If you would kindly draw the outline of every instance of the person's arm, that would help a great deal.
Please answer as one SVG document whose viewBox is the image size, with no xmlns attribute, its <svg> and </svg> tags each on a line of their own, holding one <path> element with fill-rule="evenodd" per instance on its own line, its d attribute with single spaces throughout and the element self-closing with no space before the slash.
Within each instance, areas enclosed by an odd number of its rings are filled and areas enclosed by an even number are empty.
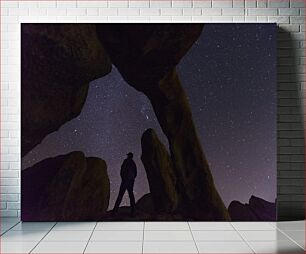
<svg viewBox="0 0 306 254">
<path fill-rule="evenodd" d="M 121 166 L 120 175 L 122 179 L 123 176 L 123 172 L 125 168 L 126 162 L 126 160 L 124 160 Z"/>
<path fill-rule="evenodd" d="M 134 161 L 133 165 L 134 163 L 134 178 L 138 177 L 137 176 L 137 167 Z"/>
</svg>

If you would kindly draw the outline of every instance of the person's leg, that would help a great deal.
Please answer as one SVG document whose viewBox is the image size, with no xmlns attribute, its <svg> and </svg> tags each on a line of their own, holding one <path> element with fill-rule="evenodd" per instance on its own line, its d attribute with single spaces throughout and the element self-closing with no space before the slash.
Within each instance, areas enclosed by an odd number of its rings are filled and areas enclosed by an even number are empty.
<svg viewBox="0 0 306 254">
<path fill-rule="evenodd" d="M 116 200 L 115 205 L 113 211 L 116 212 L 119 208 L 121 202 L 124 194 L 126 190 L 126 184 L 123 182 L 121 182 L 120 188 L 117 199 Z"/>
<path fill-rule="evenodd" d="M 134 215 L 135 207 L 135 199 L 133 191 L 134 181 L 132 181 L 128 184 L 127 188 L 130 200 L 131 212 L 132 217 Z"/>
</svg>

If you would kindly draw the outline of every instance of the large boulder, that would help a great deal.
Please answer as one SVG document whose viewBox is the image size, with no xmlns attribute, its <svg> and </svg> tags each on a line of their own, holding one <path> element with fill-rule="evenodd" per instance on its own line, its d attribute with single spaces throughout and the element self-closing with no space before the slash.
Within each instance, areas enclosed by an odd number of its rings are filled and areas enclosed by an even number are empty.
<svg viewBox="0 0 306 254">
<path fill-rule="evenodd" d="M 168 152 L 164 146 L 159 140 L 154 130 L 148 128 L 143 134 L 141 140 L 142 153 L 141 158 L 145 168 L 148 180 L 151 195 L 154 205 L 154 210 L 157 212 L 167 211 L 170 212 L 174 211 L 177 207 L 178 200 L 178 196 L 175 188 L 176 184 L 176 178 L 173 169 L 171 158 L 168 153 Z"/>
<path fill-rule="evenodd" d="M 136 208 L 134 216 L 131 216 L 130 211 L 131 213 L 131 208 L 128 206 L 123 206 L 119 208 L 117 213 L 113 215 L 112 211 L 108 211 L 105 217 L 103 217 L 103 220 L 108 221 L 186 221 L 186 218 L 179 214 L 174 212 L 164 211 L 156 211 L 153 201 L 151 193 L 147 193 L 136 202 Z"/>
<path fill-rule="evenodd" d="M 174 172 L 177 179 L 177 187 L 179 195 L 179 201 L 178 208 L 183 215 L 200 220 L 230 220 L 228 212 L 216 189 L 208 163 L 205 157 L 194 125 L 188 100 L 176 72 L 175 67 L 201 34 L 203 26 L 199 24 L 132 24 L 109 25 L 97 25 L 98 37 L 107 51 L 112 61 L 127 82 L 133 87 L 147 95 L 151 102 L 156 115 L 163 131 L 168 138 L 171 157 Z"/>
<path fill-rule="evenodd" d="M 97 38 L 94 25 L 84 24 L 22 24 L 21 31 L 21 61 L 22 125 L 22 157 L 34 147 L 41 142 L 44 137 L 50 133 L 57 130 L 60 126 L 79 115 L 87 96 L 88 87 L 88 83 L 107 74 L 111 71 L 111 63 L 107 54 L 102 45 Z"/>
<path fill-rule="evenodd" d="M 241 202 L 237 201 L 232 201 L 230 204 L 228 209 L 231 217 L 233 221 L 274 221 L 277 219 L 276 216 L 276 203 L 269 202 L 261 198 L 253 196 L 251 196 L 251 197 L 248 204 L 242 204 Z"/>
<path fill-rule="evenodd" d="M 54 158 L 49 158 L 42 161 L 29 168 L 22 170 L 22 181 L 21 185 L 22 199 L 22 221 L 75 221 L 98 220 L 104 216 L 108 207 L 110 192 L 110 185 L 105 161 L 99 158 L 91 157 L 86 158 L 82 152 L 73 152 L 66 155 L 61 155 Z"/>
<path fill-rule="evenodd" d="M 163 78 L 166 74 L 174 68 L 188 51 L 201 34 L 203 28 L 203 24 L 96 24 L 98 37 L 104 46 L 111 58 L 112 63 L 116 65 L 118 69 L 124 78 L 130 85 L 143 92 L 147 92 L 152 88 L 156 88 L 159 80 Z"/>
<path fill-rule="evenodd" d="M 150 214 L 156 213 L 155 205 L 152 198 L 152 194 L 151 193 L 147 193 L 138 200 L 136 204 L 136 212 L 138 212 Z"/>
</svg>

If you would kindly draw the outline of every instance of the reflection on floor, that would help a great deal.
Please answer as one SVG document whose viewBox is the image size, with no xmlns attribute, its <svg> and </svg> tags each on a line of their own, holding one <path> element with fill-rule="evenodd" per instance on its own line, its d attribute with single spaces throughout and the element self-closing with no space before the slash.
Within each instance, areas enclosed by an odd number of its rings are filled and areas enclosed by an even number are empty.
<svg viewBox="0 0 306 254">
<path fill-rule="evenodd" d="M 1 253 L 186 253 L 274 253 L 305 253 L 305 221 L 285 222 L 171 222 L 73 222 L 65 223 L 61 222 L 55 223 L 21 223 L 18 218 L 1 218 Z"/>
</svg>

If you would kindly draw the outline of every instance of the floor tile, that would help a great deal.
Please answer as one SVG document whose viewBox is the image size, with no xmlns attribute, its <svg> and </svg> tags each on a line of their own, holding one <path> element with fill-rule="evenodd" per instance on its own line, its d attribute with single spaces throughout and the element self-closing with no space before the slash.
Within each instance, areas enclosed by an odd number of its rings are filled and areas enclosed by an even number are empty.
<svg viewBox="0 0 306 254">
<path fill-rule="evenodd" d="M 305 240 L 296 240 L 295 242 L 302 248 L 305 250 Z"/>
<path fill-rule="evenodd" d="M 304 253 L 304 250 L 292 242 L 290 241 L 266 241 L 262 242 L 248 242 L 250 245 L 255 251 L 255 253 L 284 253 L 289 254 L 300 253 Z"/>
<path fill-rule="evenodd" d="M 275 227 L 269 222 L 231 222 L 231 223 L 236 230 L 262 230 L 260 231 L 267 230 L 275 230 Z"/>
<path fill-rule="evenodd" d="M 75 230 L 79 231 L 83 230 L 88 231 L 93 230 L 96 224 L 96 222 L 58 222 L 54 227 L 52 230 L 59 231 L 71 231 Z"/>
<path fill-rule="evenodd" d="M 145 240 L 143 247 L 143 253 L 149 253 L 147 254 L 158 253 L 186 253 L 190 254 L 194 253 L 198 253 L 197 250 L 195 243 L 192 241 L 178 242 L 180 241 L 170 242 L 146 242 Z"/>
<path fill-rule="evenodd" d="M 27 253 L 35 247 L 33 253 L 82 253 L 92 233 L 92 236 L 87 246 L 85 253 L 141 253 L 142 249 L 147 253 L 197 253 L 197 246 L 201 254 L 202 253 L 252 253 L 251 248 L 242 239 L 239 235 L 240 233 L 257 253 L 305 253 L 301 246 L 305 248 L 305 240 L 304 221 L 292 222 L 234 222 L 230 223 L 226 222 L 188 222 L 163 222 L 120 222 L 72 222 L 62 222 L 57 225 L 47 234 L 55 223 L 33 222 L 18 223 L 19 218 L 8 218 L 5 220 L 1 221 L 1 230 L 10 229 L 10 231 L 1 236 L 1 249 L 0 253 Z M 280 230 L 272 230 L 277 226 Z M 196 241 L 197 245 L 193 242 L 193 237 Z M 192 230 L 192 234 L 190 233 L 189 226 Z M 143 237 L 146 241 L 142 244 Z M 145 232 L 142 231 L 145 225 Z M 95 232 L 91 232 L 95 227 Z M 35 245 L 42 240 L 37 246 Z"/>
<path fill-rule="evenodd" d="M 275 221 L 271 222 L 268 223 L 274 228 L 272 229 L 277 229 L 277 222 Z"/>
<path fill-rule="evenodd" d="M 239 242 L 208 242 L 204 241 L 206 242 L 196 242 L 196 244 L 198 248 L 200 253 L 245 253 L 243 254 L 249 253 L 253 253 L 252 249 L 244 242 L 243 241 Z"/>
<path fill-rule="evenodd" d="M 47 231 L 51 229 L 55 224 L 56 223 L 42 222 L 21 222 L 19 223 L 10 230 L 17 231 Z"/>
<path fill-rule="evenodd" d="M 144 240 L 147 241 L 193 241 L 192 235 L 190 231 L 177 231 L 171 230 L 173 231 L 167 231 L 164 230 L 160 231 L 145 231 L 144 234 Z"/>
<path fill-rule="evenodd" d="M 229 231 L 227 230 L 231 231 L 235 230 L 231 224 L 230 222 L 189 222 L 189 223 L 191 230 L 205 230 L 203 231 L 213 230 L 222 231 L 222 230 Z"/>
<path fill-rule="evenodd" d="M 273 230 L 275 231 L 239 231 L 239 232 L 243 238 L 247 241 L 277 241 L 290 240 L 285 235 L 277 230 Z"/>
<path fill-rule="evenodd" d="M 16 222 L 5 222 L 1 223 L 1 228 L 0 226 L 1 230 L 1 234 L 2 234 L 7 231 L 9 230 L 19 223 L 20 222 L 14 221 Z"/>
<path fill-rule="evenodd" d="M 145 222 L 145 230 L 187 230 L 189 231 L 190 229 L 188 223 L 189 222 Z"/>
<path fill-rule="evenodd" d="M 302 248 L 305 248 L 305 231 L 296 230 L 292 231 L 281 231 L 286 235 L 292 240 L 299 244 Z"/>
<path fill-rule="evenodd" d="M 192 231 L 193 236 L 196 242 L 197 241 L 239 241 L 243 241 L 242 239 L 236 231 Z"/>
<path fill-rule="evenodd" d="M 305 239 L 305 231 L 299 231 L 295 230 L 293 231 L 289 231 L 285 230 L 287 231 L 282 230 L 282 232 L 286 235 L 287 235 L 294 240 L 301 240 Z"/>
<path fill-rule="evenodd" d="M 0 253 L 28 253 L 36 246 L 37 242 L 26 242 L 22 241 L 24 242 L 1 242 L 1 248 Z"/>
<path fill-rule="evenodd" d="M 16 222 L 18 221 L 14 222 L 5 222 L 1 223 L 1 228 L 7 228 L 12 227 L 19 224 L 21 222 Z"/>
<path fill-rule="evenodd" d="M 42 241 L 44 242 L 40 242 L 33 251 L 32 253 L 78 253 L 83 253 L 84 250 L 86 246 L 87 242 L 46 242 Z"/>
<path fill-rule="evenodd" d="M 90 240 L 91 241 L 142 241 L 143 239 L 143 231 L 94 231 Z"/>
<path fill-rule="evenodd" d="M 276 223 L 276 227 L 280 229 L 285 231 L 287 230 L 291 231 L 289 230 L 304 230 L 305 232 L 305 221 L 292 221 L 288 222 L 278 222 Z"/>
<path fill-rule="evenodd" d="M 0 223 L 2 226 L 2 223 L 16 223 L 20 222 L 20 218 L 16 217 L 0 217 Z"/>
<path fill-rule="evenodd" d="M 88 241 L 92 232 L 93 231 L 53 231 L 53 230 L 49 232 L 43 240 L 44 241 L 50 241 L 59 242 L 66 241 L 73 242 L 84 241 Z"/>
<path fill-rule="evenodd" d="M 141 230 L 139 231 L 143 230 L 144 224 L 144 222 L 98 222 L 97 226 L 96 226 L 95 230 L 131 230 Z"/>
<path fill-rule="evenodd" d="M 29 242 L 40 241 L 47 233 L 47 231 L 11 231 L 11 230 L 1 236 L 1 241 L 14 242 Z"/>
<path fill-rule="evenodd" d="M 142 253 L 142 243 L 141 241 L 137 242 L 115 242 L 111 241 L 113 242 L 89 242 L 87 247 L 85 253 L 96 253 L 94 254 L 101 253 L 136 253 Z"/>
</svg>

